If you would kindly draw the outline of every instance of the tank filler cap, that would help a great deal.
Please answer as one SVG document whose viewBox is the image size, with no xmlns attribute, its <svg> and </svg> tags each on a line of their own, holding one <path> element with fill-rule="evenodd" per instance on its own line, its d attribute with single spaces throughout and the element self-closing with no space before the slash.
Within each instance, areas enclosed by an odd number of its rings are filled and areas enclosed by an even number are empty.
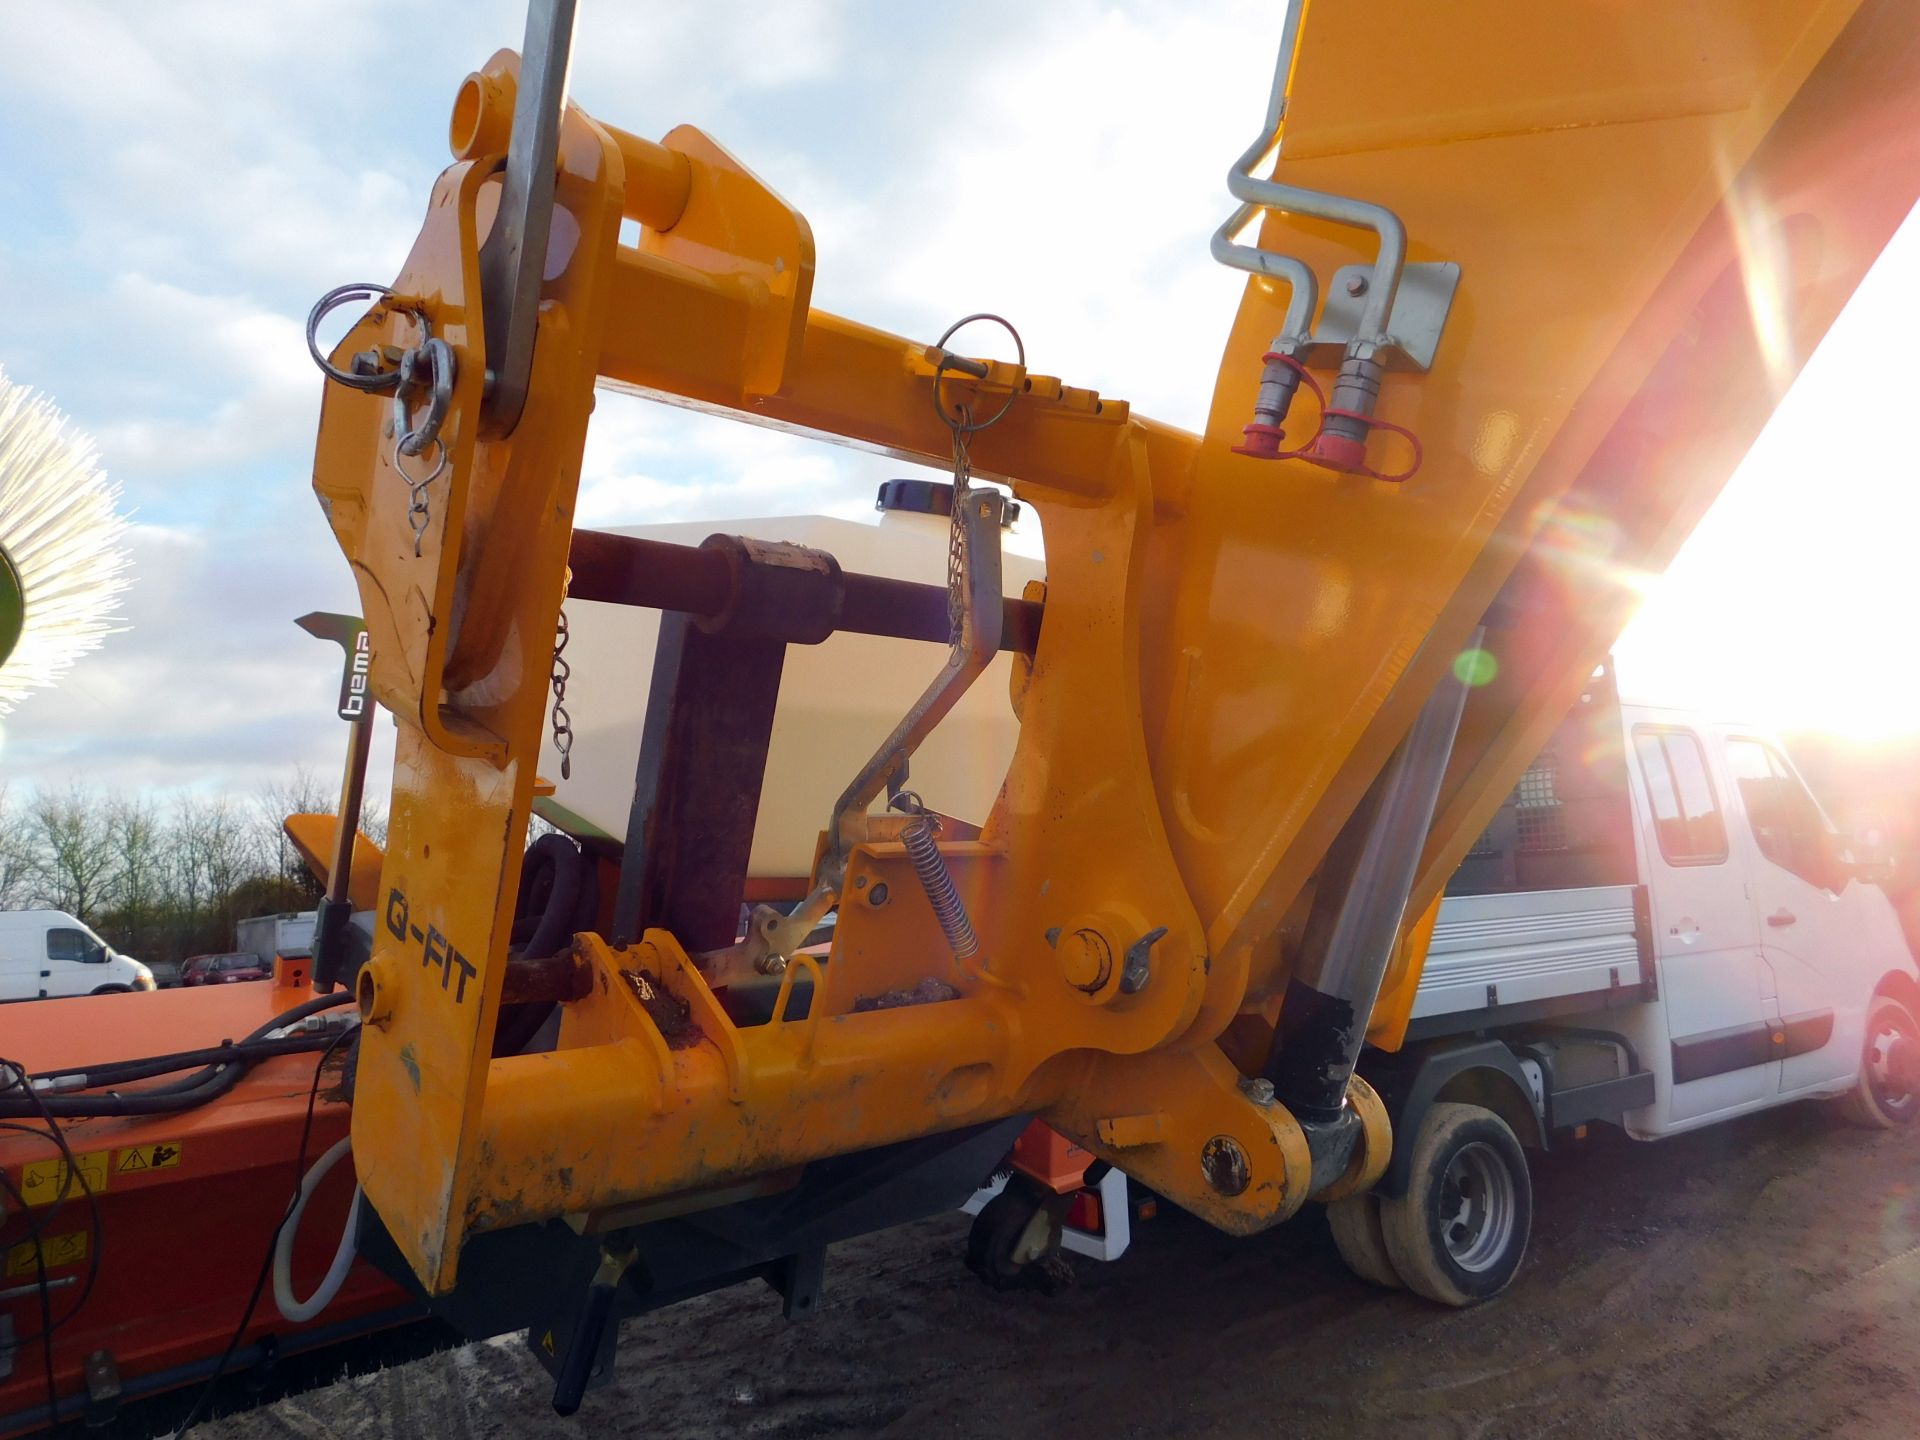
<svg viewBox="0 0 1920 1440">
<path fill-rule="evenodd" d="M 952 515 L 953 485 L 949 482 L 907 478 L 894 478 L 882 482 L 878 488 L 875 505 L 878 511 L 925 514 L 944 517 Z M 1021 508 L 1020 503 L 1009 500 L 1004 509 L 1002 522 L 1003 528 L 1008 527 L 1018 518 Z"/>
</svg>

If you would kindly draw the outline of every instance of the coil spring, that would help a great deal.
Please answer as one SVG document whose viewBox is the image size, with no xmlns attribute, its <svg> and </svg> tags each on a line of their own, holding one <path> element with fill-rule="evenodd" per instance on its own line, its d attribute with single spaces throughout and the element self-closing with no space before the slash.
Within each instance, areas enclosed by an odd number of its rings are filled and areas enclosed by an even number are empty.
<svg viewBox="0 0 1920 1440">
<path fill-rule="evenodd" d="M 944 936 L 956 959 L 964 962 L 979 953 L 979 942 L 934 837 L 934 822 L 927 815 L 918 815 L 903 828 L 901 841 L 931 905 Z"/>
</svg>

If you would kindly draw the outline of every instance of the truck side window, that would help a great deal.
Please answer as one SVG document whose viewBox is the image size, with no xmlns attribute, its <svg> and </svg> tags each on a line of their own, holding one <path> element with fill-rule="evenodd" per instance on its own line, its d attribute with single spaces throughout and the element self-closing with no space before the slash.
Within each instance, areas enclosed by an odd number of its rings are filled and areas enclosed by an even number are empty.
<svg viewBox="0 0 1920 1440">
<path fill-rule="evenodd" d="M 1647 788 L 1660 849 L 1667 862 L 1676 865 L 1723 863 L 1728 854 L 1726 834 L 1699 739 L 1690 731 L 1652 727 L 1636 727 L 1634 745 Z"/>
<path fill-rule="evenodd" d="M 50 928 L 46 933 L 47 960 L 87 963 L 102 962 L 106 959 L 104 948 L 84 931 L 69 927 Z"/>
<path fill-rule="evenodd" d="M 1727 740 L 1726 754 L 1758 847 L 1766 859 L 1822 888 L 1834 889 L 1830 827 L 1811 794 L 1773 748 L 1755 739 L 1737 738 Z"/>
</svg>

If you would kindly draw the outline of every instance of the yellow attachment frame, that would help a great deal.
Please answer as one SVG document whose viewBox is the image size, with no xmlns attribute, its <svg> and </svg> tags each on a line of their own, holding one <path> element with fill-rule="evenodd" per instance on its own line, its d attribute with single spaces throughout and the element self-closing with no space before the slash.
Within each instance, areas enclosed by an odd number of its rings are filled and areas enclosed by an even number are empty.
<svg viewBox="0 0 1920 1440">
<path fill-rule="evenodd" d="M 1425 468 L 1404 486 L 1232 454 L 1289 296 L 1271 279 L 1250 280 L 1229 338 L 1205 438 L 1138 417 L 1122 402 L 999 362 L 943 385 L 985 407 L 1017 394 L 1006 422 L 974 438 L 975 475 L 1006 480 L 1042 516 L 1047 548 L 1044 629 L 1019 693 L 1020 742 L 981 838 L 941 846 L 982 942 L 978 961 L 955 966 L 899 842 L 874 840 L 852 852 L 830 959 L 797 961 L 771 1024 L 737 1027 L 674 935 L 656 929 L 624 949 L 581 936 L 587 994 L 566 1007 L 558 1050 L 491 1060 L 586 427 L 598 383 L 941 464 L 949 454 L 928 347 L 812 309 L 813 245 L 807 222 L 709 138 L 686 126 L 650 143 L 568 108 L 561 129 L 554 224 L 524 417 L 504 436 L 486 426 L 478 254 L 496 205 L 518 69 L 505 51 L 463 87 L 453 114 L 454 165 L 437 181 L 421 235 L 393 288 L 334 355 L 414 343 L 417 304 L 459 359 L 418 556 L 385 399 L 328 387 L 314 484 L 359 585 L 372 645 L 372 688 L 400 731 L 353 1121 L 360 1183 L 426 1286 L 448 1290 L 468 1234 L 562 1214 L 617 1217 L 777 1176 L 809 1160 L 1030 1110 L 1220 1227 L 1249 1232 L 1287 1217 L 1315 1190 L 1303 1129 L 1229 1061 L 1228 1029 L 1269 1024 L 1318 862 L 1476 624 L 1505 607 L 1488 643 L 1501 668 L 1471 699 L 1408 917 L 1418 917 L 1619 626 L 1639 575 L 1664 563 L 1911 201 L 1920 156 L 1883 128 L 1863 168 L 1861 115 L 1909 111 L 1913 60 L 1893 5 L 1722 0 L 1630 6 L 1474 0 L 1446 7 L 1318 6 L 1303 23 L 1276 179 L 1386 204 L 1407 223 L 1411 260 L 1458 263 L 1459 291 L 1430 374 L 1389 376 L 1378 413 L 1423 437 Z M 1272 213 L 1260 238 L 1326 274 L 1371 257 L 1361 233 Z M 1417 926 L 1386 978 L 1372 1037 L 1397 1045 L 1423 948 Z M 1772 258 L 1788 343 L 1763 356 L 1748 307 L 1755 245 Z M 1356 1080 L 1364 1143 L 1325 1196 L 1368 1185 L 1387 1159 L 1385 1113 Z M 945 1003 L 870 1010 L 858 1002 L 935 976 L 959 992 Z M 1143 986 L 1127 992 L 1111 964 L 1154 932 Z M 1817 258 L 1793 219 L 1820 217 Z M 792 1001 L 796 973 L 813 982 L 805 1016 Z"/>
</svg>

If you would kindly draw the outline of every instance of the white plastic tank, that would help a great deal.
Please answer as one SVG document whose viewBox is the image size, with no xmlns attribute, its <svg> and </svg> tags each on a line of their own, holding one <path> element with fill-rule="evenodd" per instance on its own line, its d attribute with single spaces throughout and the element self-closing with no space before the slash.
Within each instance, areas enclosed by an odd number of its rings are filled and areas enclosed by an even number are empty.
<svg viewBox="0 0 1920 1440">
<path fill-rule="evenodd" d="M 836 798 L 946 663 L 942 645 L 838 632 L 820 645 L 788 646 L 748 873 L 754 880 L 791 881 L 806 878 Z M 550 727 L 543 743 L 540 774 L 557 786 L 553 799 L 571 829 L 583 824 L 619 841 L 626 835 L 661 612 L 635 607 L 570 599 L 567 705 L 574 734 L 570 778 L 563 781 Z M 945 586 L 949 520 L 944 514 L 889 507 L 875 523 L 813 515 L 607 528 L 613 533 L 694 546 L 716 532 L 802 544 L 835 555 L 843 570 Z M 1007 771 L 1018 733 L 1009 698 L 1011 657 L 1003 652 L 911 759 L 910 785 L 931 808 L 977 823 L 984 821 Z M 1002 558 L 1005 594 L 1019 598 L 1027 580 L 1042 578 L 1044 566 L 1024 550 L 1037 549 L 1037 523 L 1029 517 L 1008 535 Z M 928 486 L 916 484 L 909 493 L 924 496 Z"/>
</svg>

